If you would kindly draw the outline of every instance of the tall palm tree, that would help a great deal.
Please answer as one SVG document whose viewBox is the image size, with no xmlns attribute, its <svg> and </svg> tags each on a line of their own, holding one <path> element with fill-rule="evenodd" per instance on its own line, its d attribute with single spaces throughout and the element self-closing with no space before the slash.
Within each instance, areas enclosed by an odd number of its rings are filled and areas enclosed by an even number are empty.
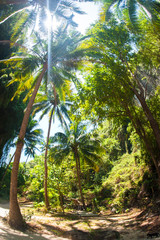
<svg viewBox="0 0 160 240">
<path fill-rule="evenodd" d="M 32 49 L 32 50 L 27 53 L 27 49 L 21 49 L 16 53 L 17 55 L 5 61 L 6 62 L 11 65 L 14 70 L 14 76 L 11 81 L 11 83 L 16 81 L 19 83 L 18 87 L 17 92 L 24 91 L 27 87 L 29 90 L 28 95 L 29 101 L 27 106 L 25 112 L 20 131 L 18 139 L 12 171 L 11 177 L 10 198 L 10 203 L 9 222 L 11 226 L 18 229 L 25 228 L 25 224 L 20 211 L 19 205 L 17 199 L 17 180 L 19 164 L 21 153 L 24 143 L 24 139 L 28 122 L 32 108 L 35 98 L 40 86 L 43 81 L 47 81 L 47 69 L 48 64 L 47 51 L 47 45 L 44 41 L 40 41 L 39 44 L 35 44 Z M 59 86 L 64 78 L 69 79 L 75 80 L 75 78 L 70 72 L 71 68 L 75 67 L 75 62 L 78 58 L 80 54 L 83 54 L 83 51 L 75 50 L 78 45 L 81 41 L 80 34 L 74 32 L 67 36 L 63 29 L 58 31 L 53 35 L 51 47 L 52 55 L 51 61 L 50 63 L 52 71 L 57 82 Z"/>
<path fill-rule="evenodd" d="M 61 101 L 61 100 L 56 90 L 54 84 L 53 87 L 53 92 L 49 91 L 47 95 L 43 93 L 39 94 L 36 99 L 37 103 L 34 104 L 33 109 L 34 114 L 39 113 L 37 112 L 42 112 L 40 116 L 40 121 L 48 112 L 49 114 L 49 120 L 47 136 L 45 150 L 45 157 L 44 162 L 45 172 L 44 185 L 45 201 L 46 209 L 50 208 L 49 207 L 49 203 L 47 186 L 48 176 L 47 157 L 48 153 L 49 141 L 51 128 L 52 120 L 54 121 L 55 116 L 57 116 L 62 126 L 65 125 L 66 127 L 66 121 L 67 119 L 70 121 L 67 111 L 67 106 L 70 106 L 71 104 L 72 103 L 65 101 L 67 102 Z"/>
<path fill-rule="evenodd" d="M 127 10 L 127 13 L 129 16 L 131 23 L 136 26 L 138 22 L 138 18 L 141 12 L 142 13 L 148 18 L 148 19 L 152 21 L 153 24 L 160 27 L 160 2 L 157 0 L 104 0 L 104 2 L 106 5 L 106 19 L 110 18 L 112 12 L 116 11 L 119 17 L 122 19 L 124 15 L 123 14 L 123 10 Z"/>
<path fill-rule="evenodd" d="M 83 124 L 77 123 L 72 125 L 70 129 L 65 129 L 64 133 L 60 132 L 56 133 L 52 139 L 52 143 L 56 144 L 55 145 L 50 151 L 51 156 L 52 156 L 56 163 L 61 163 L 61 161 L 71 154 L 72 154 L 74 159 L 76 163 L 77 178 L 81 201 L 83 205 L 83 208 L 86 209 L 84 198 L 82 190 L 81 179 L 81 161 L 84 161 L 93 167 L 94 166 L 96 166 L 96 162 L 101 160 L 101 156 L 97 154 L 99 153 L 103 151 L 104 151 L 104 149 L 101 145 L 100 141 L 90 136 L 90 135 L 85 129 Z"/>
</svg>

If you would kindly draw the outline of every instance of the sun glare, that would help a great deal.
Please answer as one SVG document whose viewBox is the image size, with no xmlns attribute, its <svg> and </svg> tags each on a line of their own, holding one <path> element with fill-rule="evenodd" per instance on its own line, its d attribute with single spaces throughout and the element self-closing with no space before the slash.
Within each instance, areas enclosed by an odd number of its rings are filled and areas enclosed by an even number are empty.
<svg viewBox="0 0 160 240">
<path fill-rule="evenodd" d="M 47 9 L 47 17 L 44 22 L 44 26 L 48 29 L 50 29 L 52 24 L 52 18 L 51 14 Z"/>
<path fill-rule="evenodd" d="M 47 17 L 45 21 L 44 20 L 44 25 L 49 31 L 49 29 L 53 31 L 56 30 L 59 24 L 59 23 L 54 15 L 50 15 L 52 14 L 48 11 L 47 12 Z"/>
</svg>

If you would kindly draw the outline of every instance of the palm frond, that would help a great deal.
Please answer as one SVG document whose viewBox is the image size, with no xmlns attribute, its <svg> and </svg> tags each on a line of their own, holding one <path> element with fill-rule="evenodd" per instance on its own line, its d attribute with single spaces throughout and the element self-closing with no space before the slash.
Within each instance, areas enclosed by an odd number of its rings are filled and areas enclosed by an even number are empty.
<svg viewBox="0 0 160 240">
<path fill-rule="evenodd" d="M 26 11 L 28 10 L 26 8 L 25 11 L 19 13 L 17 17 L 16 15 L 17 21 L 15 25 L 13 25 L 11 40 L 14 42 L 16 42 L 16 41 L 19 37 L 23 35 L 25 28 L 28 24 L 30 20 L 30 16 L 31 18 L 33 14 L 33 12 Z"/>
<path fill-rule="evenodd" d="M 138 13 L 144 13 L 148 20 L 151 20 L 154 25 L 159 26 L 160 26 L 160 20 L 159 16 L 160 12 L 160 2 L 157 0 L 104 0 L 105 4 L 106 14 L 106 20 L 110 20 L 112 15 L 116 12 L 120 20 L 124 20 L 126 13 L 129 17 L 130 21 L 134 27 L 138 30 L 140 29 L 139 16 L 140 14 Z"/>
<path fill-rule="evenodd" d="M 155 0 L 149 1 L 140 0 L 138 1 L 141 8 L 145 13 L 146 15 L 150 20 L 151 17 L 151 20 L 155 26 L 156 25 L 158 27 L 160 27 L 160 2 L 159 2 Z"/>
<path fill-rule="evenodd" d="M 50 112 L 51 110 L 50 106 L 49 106 L 45 108 L 42 112 L 39 118 L 39 120 L 42 120 L 44 116 Z"/>
<path fill-rule="evenodd" d="M 139 26 L 138 13 L 138 7 L 137 0 L 128 0 L 127 3 L 128 12 L 128 16 L 130 20 L 130 21 L 134 27 L 135 29 L 139 30 Z"/>
<path fill-rule="evenodd" d="M 55 137 L 51 137 L 51 143 L 55 143 L 59 144 L 63 143 L 67 144 L 68 139 L 67 135 L 61 132 L 57 132 L 54 136 Z"/>
<path fill-rule="evenodd" d="M 105 18 L 107 21 L 111 18 L 112 12 L 112 10 L 111 10 L 113 6 L 117 3 L 117 0 L 106 0 L 108 1 L 104 0 L 106 12 L 105 16 L 106 14 Z"/>
<path fill-rule="evenodd" d="M 57 146 L 53 149 L 51 149 L 50 154 L 51 158 L 54 159 L 54 162 L 56 165 L 60 165 L 65 158 L 69 155 L 70 151 L 68 147 L 68 146 L 65 148 L 59 148 L 59 146 Z"/>
<path fill-rule="evenodd" d="M 6 59 L 0 60 L 1 63 L 9 64 L 10 63 L 16 63 L 20 61 L 22 61 L 26 58 L 24 57 L 15 56 L 13 57 L 12 57 L 8 59 Z"/>
<path fill-rule="evenodd" d="M 28 6 L 22 7 L 22 4 L 21 6 L 17 6 L 13 8 L 14 7 L 9 7 L 3 6 L 1 10 L 0 8 L 0 24 L 1 24 L 3 23 L 16 14 L 22 11 L 23 11 L 28 8 Z"/>
<path fill-rule="evenodd" d="M 72 13 L 73 12 L 80 14 L 85 14 L 85 12 L 80 9 L 80 8 L 75 5 L 77 4 L 75 4 L 71 1 L 64 1 L 62 0 L 61 2 L 61 6 L 63 6 L 64 11 L 66 9 L 70 9 Z"/>
<path fill-rule="evenodd" d="M 97 169 L 98 166 L 102 161 L 101 155 L 100 157 L 98 154 L 94 153 L 87 151 L 89 152 L 84 152 L 81 154 L 81 158 L 83 162 L 84 161 L 90 166 L 96 169 Z"/>
</svg>

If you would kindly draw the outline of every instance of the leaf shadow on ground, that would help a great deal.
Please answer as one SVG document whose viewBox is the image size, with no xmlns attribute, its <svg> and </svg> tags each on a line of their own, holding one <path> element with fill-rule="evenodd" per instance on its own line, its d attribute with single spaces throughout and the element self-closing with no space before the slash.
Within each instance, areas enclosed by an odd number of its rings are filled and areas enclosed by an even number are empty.
<svg viewBox="0 0 160 240">
<path fill-rule="evenodd" d="M 7 226 L 8 225 L 4 223 L 4 226 L 1 226 L 0 233 L 0 239 L 7 240 L 23 240 L 21 239 L 26 240 L 45 240 L 49 239 L 47 237 L 43 237 L 41 234 L 37 234 L 30 232 L 26 231 L 28 232 L 21 232 L 14 230 Z"/>
<path fill-rule="evenodd" d="M 128 236 L 133 235 L 135 230 L 135 229 L 139 230 L 139 220 L 137 220 L 129 215 L 127 220 L 119 222 L 120 217 L 117 215 L 115 215 L 111 214 L 113 215 L 104 216 L 92 217 L 94 218 L 88 217 L 84 217 L 76 219 L 76 215 L 73 219 L 69 218 L 69 222 L 65 225 L 67 225 L 67 229 L 62 226 L 57 226 L 56 224 L 48 223 L 41 223 L 41 224 L 45 229 L 53 234 L 53 233 L 58 236 L 68 239 L 77 240 L 83 240 L 112 239 L 112 240 L 117 239 L 121 239 L 121 235 L 126 235 L 126 240 Z M 63 221 L 68 220 L 68 216 L 64 216 Z M 144 232 L 139 234 L 144 235 L 146 235 L 145 231 Z M 139 238 L 135 238 L 133 239 L 137 239 Z M 124 218 L 126 215 L 125 213 Z"/>
<path fill-rule="evenodd" d="M 58 236 L 68 239 L 75 240 L 94 240 L 101 239 L 101 240 L 105 239 L 106 235 L 107 235 L 113 238 L 106 238 L 108 239 L 112 239 L 112 240 L 116 239 L 120 239 L 120 234 L 116 231 L 112 229 L 107 228 L 102 230 L 101 228 L 93 229 L 90 231 L 88 231 L 80 230 L 73 226 L 71 230 L 64 230 L 59 227 L 48 224 L 42 224 L 47 230 L 53 233 Z M 71 224 L 70 225 L 71 227 Z"/>
</svg>

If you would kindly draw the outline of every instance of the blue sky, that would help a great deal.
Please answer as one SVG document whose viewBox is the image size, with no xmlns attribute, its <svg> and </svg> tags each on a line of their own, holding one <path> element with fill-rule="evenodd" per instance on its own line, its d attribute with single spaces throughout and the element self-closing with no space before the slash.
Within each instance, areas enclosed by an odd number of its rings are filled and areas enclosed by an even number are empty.
<svg viewBox="0 0 160 240">
<path fill-rule="evenodd" d="M 101 5 L 102 6 L 100 2 L 79 2 L 78 4 L 76 3 L 80 8 L 82 10 L 85 12 L 86 12 L 86 14 L 80 15 L 81 14 L 76 14 L 74 18 L 74 20 L 77 24 L 78 22 L 78 31 L 80 31 L 83 35 L 88 28 L 89 28 L 90 24 L 94 23 L 98 18 L 99 17 L 99 13 L 101 9 Z"/>
</svg>

